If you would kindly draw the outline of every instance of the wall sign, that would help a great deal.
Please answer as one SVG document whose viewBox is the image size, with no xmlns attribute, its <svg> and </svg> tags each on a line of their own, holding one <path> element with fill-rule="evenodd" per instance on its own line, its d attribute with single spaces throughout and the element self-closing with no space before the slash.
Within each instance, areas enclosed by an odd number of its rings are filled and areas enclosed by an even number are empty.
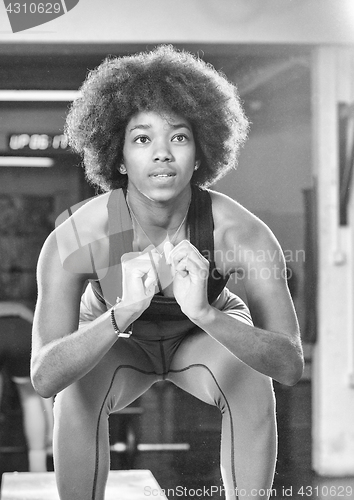
<svg viewBox="0 0 354 500">
<path fill-rule="evenodd" d="M 9 135 L 8 146 L 11 151 L 15 151 L 24 152 L 24 151 L 54 153 L 69 152 L 70 150 L 67 138 L 65 134 L 38 134 L 40 133 L 32 134 L 23 133 L 19 134 L 13 134 Z"/>
</svg>

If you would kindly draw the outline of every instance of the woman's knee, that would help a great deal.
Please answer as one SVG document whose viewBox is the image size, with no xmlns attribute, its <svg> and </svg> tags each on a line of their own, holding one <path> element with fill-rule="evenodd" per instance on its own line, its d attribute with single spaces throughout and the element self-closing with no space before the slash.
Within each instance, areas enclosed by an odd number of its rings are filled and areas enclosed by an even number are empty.
<svg viewBox="0 0 354 500">
<path fill-rule="evenodd" d="M 71 427 L 71 428 L 79 428 L 90 423 L 90 421 L 97 422 L 97 419 L 100 412 L 102 413 L 102 401 L 100 402 L 98 398 L 87 397 L 84 391 L 80 390 L 81 389 L 74 384 L 56 395 L 53 408 L 55 426 L 58 427 L 58 425 L 64 424 Z"/>
<path fill-rule="evenodd" d="M 244 365 L 244 369 L 238 370 L 238 376 L 233 377 L 229 376 L 226 382 L 220 381 L 219 394 L 216 402 L 221 412 L 224 413 L 229 409 L 235 415 L 241 415 L 248 420 L 249 424 L 255 427 L 271 422 L 275 421 L 275 397 L 271 379 L 270 378 L 258 373 Z"/>
</svg>

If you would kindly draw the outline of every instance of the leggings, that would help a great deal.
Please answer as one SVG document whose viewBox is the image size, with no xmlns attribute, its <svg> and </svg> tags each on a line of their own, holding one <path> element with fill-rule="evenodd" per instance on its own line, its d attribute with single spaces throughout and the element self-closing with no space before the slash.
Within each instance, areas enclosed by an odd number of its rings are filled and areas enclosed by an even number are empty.
<svg viewBox="0 0 354 500">
<path fill-rule="evenodd" d="M 226 500 L 252 498 L 257 500 L 268 499 L 274 476 L 277 444 L 275 416 L 275 402 L 271 379 L 257 372 L 242 362 L 206 333 L 195 327 L 182 334 L 168 333 L 174 329 L 159 327 L 159 336 L 146 332 L 143 325 L 128 339 L 120 338 L 94 368 L 86 375 L 59 393 L 55 402 L 54 461 L 58 487 L 61 500 L 103 500 L 109 469 L 109 444 L 108 421 L 109 414 L 126 407 L 158 381 L 167 380 L 208 404 L 218 406 L 222 416 L 221 445 L 221 472 L 224 484 Z M 244 313 L 225 306 L 225 312 L 233 315 L 241 321 L 246 321 Z"/>
</svg>

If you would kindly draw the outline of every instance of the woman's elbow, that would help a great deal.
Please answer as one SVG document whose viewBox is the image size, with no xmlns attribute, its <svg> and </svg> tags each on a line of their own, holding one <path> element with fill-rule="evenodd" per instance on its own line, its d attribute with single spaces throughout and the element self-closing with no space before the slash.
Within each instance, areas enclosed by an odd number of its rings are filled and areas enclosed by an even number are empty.
<svg viewBox="0 0 354 500">
<path fill-rule="evenodd" d="M 47 383 L 40 377 L 34 374 L 31 377 L 32 384 L 36 392 L 44 399 L 52 397 L 56 394 L 56 391 L 52 390 L 48 383 Z"/>
<path fill-rule="evenodd" d="M 32 361 L 31 372 L 31 381 L 34 388 L 37 393 L 43 398 L 49 398 L 54 396 L 57 392 L 52 386 L 48 377 L 46 377 L 40 367 L 36 366 L 37 365 Z"/>
<path fill-rule="evenodd" d="M 304 368 L 304 360 L 301 348 L 295 348 L 287 359 L 286 365 L 284 369 L 284 377 L 281 383 L 288 386 L 293 386 L 298 383 L 301 378 L 303 374 Z"/>
<path fill-rule="evenodd" d="M 299 367 L 297 367 L 287 373 L 284 379 L 283 384 L 289 386 L 293 386 L 297 384 L 300 380 L 302 376 L 304 367 L 299 365 Z"/>
</svg>

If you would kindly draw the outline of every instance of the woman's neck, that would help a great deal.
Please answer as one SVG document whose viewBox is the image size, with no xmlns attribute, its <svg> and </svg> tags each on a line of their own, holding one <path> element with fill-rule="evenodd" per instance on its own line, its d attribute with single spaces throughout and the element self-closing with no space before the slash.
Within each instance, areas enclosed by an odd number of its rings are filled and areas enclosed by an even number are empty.
<svg viewBox="0 0 354 500">
<path fill-rule="evenodd" d="M 138 221 L 145 231 L 154 231 L 163 230 L 169 232 L 177 229 L 188 211 L 191 199 L 191 187 L 187 188 L 176 198 L 166 201 L 156 201 L 146 197 L 141 193 L 127 189 L 127 199 L 129 207 Z"/>
</svg>

